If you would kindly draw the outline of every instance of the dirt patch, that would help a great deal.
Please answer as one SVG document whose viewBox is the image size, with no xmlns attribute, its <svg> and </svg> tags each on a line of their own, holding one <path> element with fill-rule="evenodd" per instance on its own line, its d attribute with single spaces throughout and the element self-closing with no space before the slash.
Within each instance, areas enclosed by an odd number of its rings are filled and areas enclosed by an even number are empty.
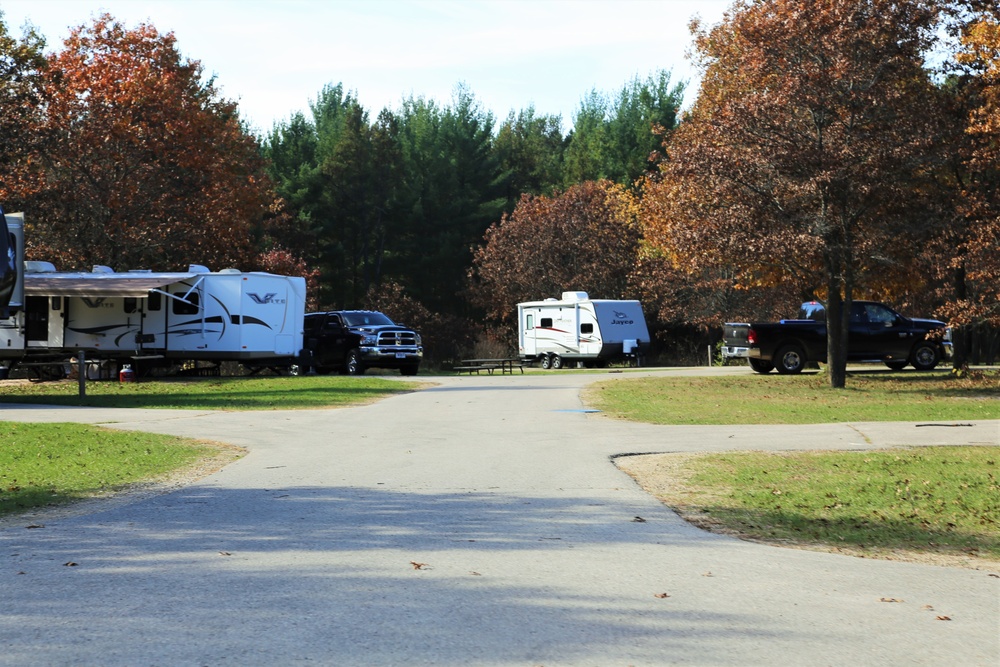
<svg viewBox="0 0 1000 667">
<path fill-rule="evenodd" d="M 908 562 L 1000 572 L 1000 562 L 975 556 L 932 553 L 923 551 L 895 550 L 876 551 L 853 546 L 837 546 L 821 543 L 761 539 L 757 536 L 752 536 L 721 522 L 703 510 L 704 506 L 712 504 L 712 497 L 701 489 L 696 490 L 689 482 L 690 472 L 686 464 L 700 454 L 679 453 L 675 454 L 649 454 L 617 457 L 614 461 L 618 468 L 633 478 L 639 486 L 675 511 L 683 519 L 704 530 L 762 544 L 839 554 L 865 558 Z"/>
</svg>

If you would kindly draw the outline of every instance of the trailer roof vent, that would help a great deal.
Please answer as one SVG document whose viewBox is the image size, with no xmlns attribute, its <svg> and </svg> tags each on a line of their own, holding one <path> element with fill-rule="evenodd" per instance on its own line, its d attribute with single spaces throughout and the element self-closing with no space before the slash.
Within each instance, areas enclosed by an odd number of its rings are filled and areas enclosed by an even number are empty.
<svg viewBox="0 0 1000 667">
<path fill-rule="evenodd" d="M 226 268 L 219 271 L 220 274 L 240 274 L 241 272 L 239 269 L 235 268 Z"/>
<path fill-rule="evenodd" d="M 206 267 L 202 265 L 190 264 L 188 270 L 189 273 L 210 273 L 211 271 Z"/>
<path fill-rule="evenodd" d="M 114 273 L 114 270 L 110 267 L 103 265 L 93 265 L 92 269 L 92 273 L 109 274 Z"/>
<path fill-rule="evenodd" d="M 567 292 L 562 292 L 562 301 L 583 301 L 588 299 L 588 293 L 581 291 L 571 291 Z"/>
<path fill-rule="evenodd" d="M 43 273 L 56 272 L 56 268 L 53 263 L 44 261 L 24 261 L 24 269 L 26 273 Z M 7 214 L 8 218 L 11 214 Z"/>
<path fill-rule="evenodd" d="M 130 269 L 127 273 L 134 274 L 148 274 L 152 272 L 151 269 Z"/>
</svg>

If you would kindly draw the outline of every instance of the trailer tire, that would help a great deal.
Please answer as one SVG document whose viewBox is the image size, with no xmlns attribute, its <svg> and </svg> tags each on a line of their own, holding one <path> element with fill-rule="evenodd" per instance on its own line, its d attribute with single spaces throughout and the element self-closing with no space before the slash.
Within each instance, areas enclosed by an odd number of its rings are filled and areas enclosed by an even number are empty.
<svg viewBox="0 0 1000 667">
<path fill-rule="evenodd" d="M 345 361 L 345 370 L 348 375 L 363 375 L 366 369 L 362 361 L 360 350 L 354 349 L 347 353 Z"/>
<path fill-rule="evenodd" d="M 908 363 L 906 360 L 891 360 L 884 362 L 887 367 L 892 370 L 897 371 L 904 369 Z"/>
<path fill-rule="evenodd" d="M 774 369 L 774 365 L 769 361 L 752 358 L 748 359 L 749 364 L 753 371 L 762 374 L 768 374 Z"/>
<path fill-rule="evenodd" d="M 547 370 L 552 367 L 552 358 L 548 355 L 543 355 L 540 360 L 540 368 Z"/>
<path fill-rule="evenodd" d="M 559 369 L 563 368 L 563 359 L 558 355 L 553 355 L 551 358 L 551 368 L 555 370 L 559 370 Z"/>
<path fill-rule="evenodd" d="M 774 363 L 776 368 L 780 374 L 797 374 L 801 372 L 805 366 L 807 361 L 804 352 L 800 346 L 795 344 L 788 344 L 779 348 L 775 356 Z"/>
</svg>

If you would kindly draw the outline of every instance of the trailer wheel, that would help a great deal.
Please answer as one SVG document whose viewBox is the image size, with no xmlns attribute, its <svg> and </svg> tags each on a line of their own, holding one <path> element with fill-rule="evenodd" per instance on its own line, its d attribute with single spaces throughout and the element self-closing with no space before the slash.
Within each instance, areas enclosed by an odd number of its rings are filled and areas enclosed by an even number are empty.
<svg viewBox="0 0 1000 667">
<path fill-rule="evenodd" d="M 762 374 L 768 374 L 774 369 L 774 365 L 771 362 L 754 358 L 749 358 L 748 360 L 751 368 L 756 372 Z"/>
<path fill-rule="evenodd" d="M 548 355 L 543 355 L 540 360 L 540 367 L 547 370 L 552 367 L 552 358 Z"/>
<path fill-rule="evenodd" d="M 905 360 L 892 360 L 884 362 L 887 367 L 895 371 L 901 370 L 905 368 L 908 362 Z"/>
<path fill-rule="evenodd" d="M 363 375 L 366 369 L 362 361 L 360 351 L 355 349 L 348 352 L 345 362 L 345 368 L 348 375 Z"/>
<path fill-rule="evenodd" d="M 551 368 L 557 370 L 563 368 L 563 359 L 558 355 L 553 355 L 551 359 Z"/>
<path fill-rule="evenodd" d="M 793 344 L 782 346 L 777 352 L 775 358 L 775 366 L 780 374 L 797 374 L 801 372 L 805 366 L 806 362 L 805 354 L 800 346 Z"/>
</svg>

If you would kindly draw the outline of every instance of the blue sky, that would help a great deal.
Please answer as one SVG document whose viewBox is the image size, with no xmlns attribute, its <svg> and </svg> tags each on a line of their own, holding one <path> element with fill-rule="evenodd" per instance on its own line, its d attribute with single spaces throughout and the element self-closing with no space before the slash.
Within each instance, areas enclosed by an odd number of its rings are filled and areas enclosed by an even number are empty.
<svg viewBox="0 0 1000 667">
<path fill-rule="evenodd" d="M 72 26 L 86 23 L 104 10 L 131 27 L 149 21 L 161 32 L 173 32 L 184 56 L 200 61 L 207 75 L 213 75 L 224 96 L 239 101 L 242 116 L 256 129 L 267 130 L 296 111 L 304 111 L 326 83 L 343 83 L 374 116 L 384 107 L 396 108 L 411 94 L 448 104 L 459 81 L 467 84 L 483 106 L 499 118 L 533 104 L 538 113 L 560 114 L 567 130 L 582 98 L 592 89 L 611 93 L 636 76 L 644 77 L 660 68 L 672 71 L 672 81 L 691 81 L 687 103 L 693 98 L 697 72 L 685 56 L 692 42 L 687 24 L 696 13 L 708 24 L 718 23 L 731 0 L 248 0 L 0 0 L 7 27 L 16 35 L 27 20 L 46 37 L 49 51 L 58 49 Z"/>
</svg>

